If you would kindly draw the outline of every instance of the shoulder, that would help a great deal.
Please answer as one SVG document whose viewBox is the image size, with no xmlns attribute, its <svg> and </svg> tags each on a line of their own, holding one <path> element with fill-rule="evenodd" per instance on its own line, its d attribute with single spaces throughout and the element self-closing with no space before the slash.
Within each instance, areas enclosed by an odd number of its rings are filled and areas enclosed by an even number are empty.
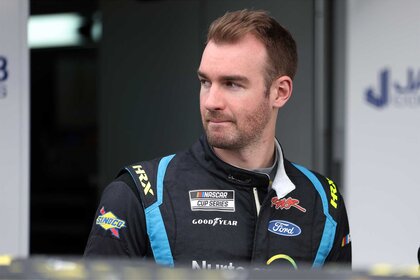
<svg viewBox="0 0 420 280">
<path fill-rule="evenodd" d="M 285 160 L 285 167 L 286 173 L 293 181 L 297 181 L 299 182 L 303 180 L 307 182 L 308 180 L 317 188 L 321 188 L 325 190 L 325 191 L 329 191 L 333 190 L 334 192 L 338 191 L 337 187 L 334 181 L 328 177 L 321 174 L 316 171 L 308 169 L 307 167 Z"/>
<path fill-rule="evenodd" d="M 121 174 L 105 188 L 102 194 L 100 202 L 100 207 L 104 208 L 105 212 L 109 211 L 113 211 L 115 215 L 125 216 L 134 208 L 138 209 L 140 205 L 133 188 L 134 183 L 131 178 L 129 174 Z"/>
<path fill-rule="evenodd" d="M 333 217 L 337 217 L 340 209 L 344 207 L 344 202 L 342 197 L 336 184 L 332 179 L 317 172 L 309 169 L 305 167 L 285 160 L 285 166 L 286 172 L 292 181 L 296 182 L 298 188 L 301 185 L 309 185 L 315 189 L 323 205 L 324 212 L 331 213 Z"/>
<path fill-rule="evenodd" d="M 138 200 L 140 200 L 144 207 L 147 208 L 157 202 L 159 199 L 160 194 L 163 187 L 163 181 L 165 178 L 166 172 L 168 168 L 173 167 L 172 161 L 175 157 L 175 154 L 166 156 L 147 161 L 143 161 L 125 166 L 119 173 L 118 178 L 123 181 L 129 181 L 128 186 L 136 196 Z"/>
<path fill-rule="evenodd" d="M 145 236 L 145 230 L 144 213 L 141 205 L 129 185 L 133 184 L 131 179 L 128 174 L 122 174 L 109 184 L 103 191 L 95 216 L 91 231 L 85 251 L 85 256 L 105 255 L 114 256 L 122 255 L 131 256 L 142 256 L 146 253 Z"/>
<path fill-rule="evenodd" d="M 331 262 L 330 261 L 351 263 L 351 248 L 348 218 L 344 201 L 335 182 L 331 179 L 317 172 L 308 169 L 302 166 L 288 162 L 285 162 L 286 173 L 290 176 L 293 181 L 300 185 L 297 188 L 301 187 L 312 186 L 318 198 L 314 200 L 316 204 L 316 208 L 325 216 L 324 222 L 323 231 L 314 265 L 318 266 L 323 265 L 324 261 Z"/>
</svg>

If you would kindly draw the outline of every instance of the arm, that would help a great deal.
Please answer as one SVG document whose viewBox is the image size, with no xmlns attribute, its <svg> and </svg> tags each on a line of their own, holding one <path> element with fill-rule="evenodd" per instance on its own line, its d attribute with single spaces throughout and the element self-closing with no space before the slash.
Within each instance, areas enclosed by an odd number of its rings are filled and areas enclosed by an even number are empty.
<svg viewBox="0 0 420 280">
<path fill-rule="evenodd" d="M 337 192 L 337 204 L 338 208 L 337 222 L 337 228 L 335 237 L 333 247 L 329 255 L 326 260 L 326 263 L 335 263 L 340 265 L 351 266 L 352 259 L 351 240 L 347 213 L 344 201 L 341 195 Z"/>
<path fill-rule="evenodd" d="M 85 250 L 84 256 L 115 256 L 142 257 L 147 255 L 149 243 L 147 237 L 144 213 L 142 205 L 128 184 L 134 184 L 128 174 L 121 176 L 111 183 L 103 192 L 99 206 L 96 212 L 91 231 Z"/>
</svg>

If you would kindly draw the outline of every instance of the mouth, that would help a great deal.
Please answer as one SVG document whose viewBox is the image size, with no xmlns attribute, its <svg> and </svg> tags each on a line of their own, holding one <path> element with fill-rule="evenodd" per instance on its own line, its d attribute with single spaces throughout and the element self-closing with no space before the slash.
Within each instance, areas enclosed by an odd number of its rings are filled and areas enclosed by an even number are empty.
<svg viewBox="0 0 420 280">
<path fill-rule="evenodd" d="M 207 119 L 206 121 L 209 123 L 216 123 L 214 124 L 225 123 L 230 122 L 229 120 L 213 119 Z"/>
<path fill-rule="evenodd" d="M 231 120 L 227 119 L 208 119 L 206 120 L 207 126 L 215 128 L 215 129 L 218 128 L 226 127 L 233 123 Z"/>
<path fill-rule="evenodd" d="M 221 125 L 234 122 L 232 121 L 234 120 L 230 117 L 224 114 L 215 112 L 206 112 L 205 117 L 205 122 L 210 125 Z"/>
</svg>

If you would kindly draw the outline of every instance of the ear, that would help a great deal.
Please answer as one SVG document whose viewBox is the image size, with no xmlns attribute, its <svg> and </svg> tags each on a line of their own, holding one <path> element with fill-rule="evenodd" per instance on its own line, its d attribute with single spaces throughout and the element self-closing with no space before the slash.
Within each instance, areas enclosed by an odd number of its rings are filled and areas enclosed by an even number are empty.
<svg viewBox="0 0 420 280">
<path fill-rule="evenodd" d="M 271 95 L 274 107 L 279 108 L 283 107 L 292 95 L 293 83 L 292 79 L 288 76 L 280 76 L 280 77 L 273 81 L 271 88 Z"/>
</svg>

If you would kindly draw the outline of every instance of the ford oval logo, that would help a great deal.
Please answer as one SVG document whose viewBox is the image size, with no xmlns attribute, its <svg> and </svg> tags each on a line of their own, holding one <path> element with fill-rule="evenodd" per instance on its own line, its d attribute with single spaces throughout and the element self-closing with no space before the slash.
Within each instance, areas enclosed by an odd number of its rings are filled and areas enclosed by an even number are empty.
<svg viewBox="0 0 420 280">
<path fill-rule="evenodd" d="M 296 236 L 301 234 L 301 230 L 300 227 L 290 222 L 283 220 L 273 220 L 269 222 L 268 229 L 271 232 L 278 235 L 287 236 Z"/>
</svg>

